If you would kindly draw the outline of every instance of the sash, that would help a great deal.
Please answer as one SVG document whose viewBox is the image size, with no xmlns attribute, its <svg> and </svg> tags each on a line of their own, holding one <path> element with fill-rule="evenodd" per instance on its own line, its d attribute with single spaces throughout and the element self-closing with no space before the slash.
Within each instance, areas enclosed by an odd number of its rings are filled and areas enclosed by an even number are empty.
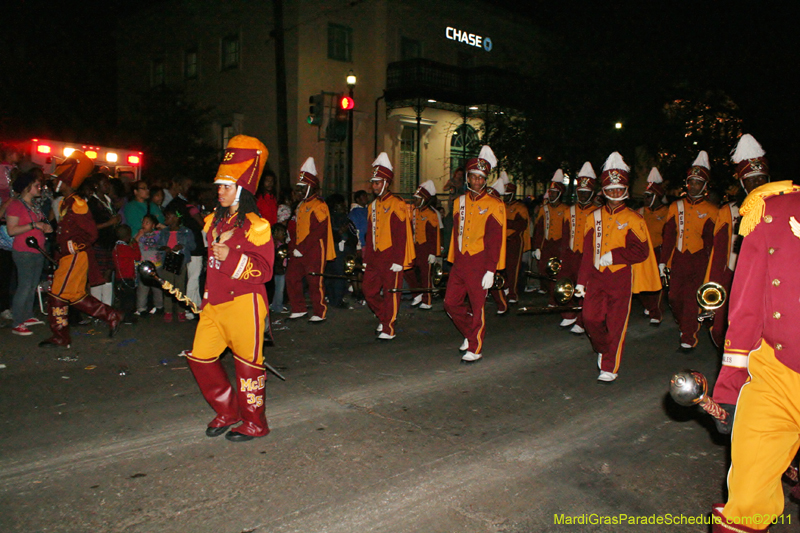
<svg viewBox="0 0 800 533">
<path fill-rule="evenodd" d="M 416 217 L 418 210 L 416 207 L 412 209 L 412 220 L 411 224 L 412 230 L 412 234 L 414 241 L 415 245 L 416 243 Z"/>
<path fill-rule="evenodd" d="M 678 211 L 678 221 L 677 219 L 678 232 L 677 251 L 682 253 L 683 249 L 683 243 L 685 227 L 685 210 L 684 201 L 681 199 L 676 202 L 676 206 Z"/>
<path fill-rule="evenodd" d="M 377 207 L 377 199 L 370 204 L 371 231 L 373 246 L 373 250 L 377 252 L 376 241 L 376 223 L 377 215 L 376 217 Z"/>
<path fill-rule="evenodd" d="M 465 215 L 466 209 L 465 205 L 466 201 L 466 195 L 459 196 L 459 223 L 457 241 L 458 239 L 458 250 L 462 251 L 463 234 L 465 221 Z"/>
<path fill-rule="evenodd" d="M 728 264 L 728 268 L 732 271 L 735 269 L 738 258 L 735 245 L 738 239 L 742 238 L 735 229 L 740 216 L 738 206 L 731 204 L 729 206 L 731 213 L 731 220 L 729 245 Z"/>
<path fill-rule="evenodd" d="M 576 212 L 577 208 L 575 204 L 570 207 L 570 238 L 569 245 L 572 252 L 575 248 L 575 244 L 576 222 Z"/>
<path fill-rule="evenodd" d="M 600 271 L 599 259 L 600 261 L 602 246 L 602 208 L 598 208 L 593 212 L 594 220 L 595 243 L 594 244 L 594 255 L 593 262 L 596 269 Z"/>
<path fill-rule="evenodd" d="M 549 207 L 546 203 L 543 207 L 544 211 L 544 241 L 548 240 L 549 236 L 550 218 L 550 212 Z"/>
</svg>

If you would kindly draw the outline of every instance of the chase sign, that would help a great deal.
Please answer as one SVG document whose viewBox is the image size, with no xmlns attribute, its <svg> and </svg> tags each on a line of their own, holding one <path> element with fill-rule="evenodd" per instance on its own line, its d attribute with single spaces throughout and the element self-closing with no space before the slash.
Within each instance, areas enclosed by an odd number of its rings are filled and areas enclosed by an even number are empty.
<svg viewBox="0 0 800 533">
<path fill-rule="evenodd" d="M 451 27 L 446 27 L 446 38 L 472 46 L 483 49 L 488 52 L 492 50 L 492 41 L 490 37 L 485 37 L 464 31 Z"/>
</svg>

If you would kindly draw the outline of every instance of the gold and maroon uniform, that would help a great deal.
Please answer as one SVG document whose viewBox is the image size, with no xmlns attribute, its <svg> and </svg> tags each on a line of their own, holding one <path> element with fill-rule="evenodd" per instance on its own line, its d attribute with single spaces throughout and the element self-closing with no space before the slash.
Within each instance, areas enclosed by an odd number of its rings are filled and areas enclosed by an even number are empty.
<svg viewBox="0 0 800 533">
<path fill-rule="evenodd" d="M 696 301 L 696 291 L 702 285 L 713 245 L 713 238 L 718 208 L 705 198 L 695 200 L 687 196 L 674 202 L 670 205 L 663 231 L 663 238 L 660 262 L 670 268 L 670 280 L 669 303 L 681 331 L 680 344 L 693 347 L 697 345 L 700 325 L 697 319 L 698 309 Z"/>
<path fill-rule="evenodd" d="M 765 531 L 772 519 L 783 512 L 784 502 L 781 477 L 796 455 L 800 441 L 800 329 L 796 326 L 800 317 L 800 278 L 796 273 L 800 248 L 800 188 L 785 180 L 755 188 L 741 206 L 740 233 L 743 239 L 730 294 L 729 323 L 724 348 L 723 365 L 714 388 L 713 399 L 719 403 L 736 405 L 731 436 L 731 466 L 728 476 L 728 500 L 724 507 L 716 504 L 713 513 L 722 520 L 732 522 L 714 526 L 713 532 Z"/>
<path fill-rule="evenodd" d="M 488 290 L 482 288 L 482 279 L 487 272 L 495 272 L 506 267 L 506 216 L 504 203 L 487 192 L 485 187 L 481 194 L 470 192 L 457 198 L 454 204 L 453 219 L 453 234 L 451 238 L 448 259 L 453 265 L 450 271 L 444 303 L 445 309 L 459 331 L 467 339 L 468 345 L 467 351 L 477 355 L 482 353 L 486 325 L 485 316 L 485 302 Z"/>
<path fill-rule="evenodd" d="M 296 222 L 290 240 L 290 253 L 286 273 L 286 282 L 292 313 L 306 313 L 306 307 L 302 283 L 304 277 L 308 285 L 314 316 L 325 319 L 327 311 L 325 300 L 324 277 L 311 273 L 322 274 L 325 269 L 326 262 L 335 259 L 335 252 L 331 222 L 328 206 L 317 194 L 302 201 L 296 209 Z M 298 257 L 292 253 L 295 249 L 302 254 Z"/>
<path fill-rule="evenodd" d="M 658 196 L 655 200 L 658 204 L 656 208 L 644 207 L 640 208 L 639 212 L 644 218 L 655 254 L 657 259 L 661 257 L 661 253 L 663 238 L 663 228 L 666 223 L 669 212 L 669 206 L 662 203 Z M 640 299 L 647 312 L 653 324 L 660 323 L 663 318 L 663 289 L 655 292 L 644 292 L 640 294 Z"/>
<path fill-rule="evenodd" d="M 721 207 L 718 212 L 718 216 L 715 224 L 712 250 L 704 282 L 715 282 L 721 284 L 729 295 L 742 237 L 737 233 L 739 217 L 739 210 L 737 205 L 732 202 Z M 721 307 L 714 311 L 713 324 L 710 329 L 713 342 L 718 348 L 723 345 L 726 330 L 729 300 L 726 300 Z"/>
<path fill-rule="evenodd" d="M 513 200 L 505 205 L 506 219 L 506 261 L 505 268 L 506 272 L 504 288 L 508 290 L 508 300 L 513 303 L 519 300 L 518 291 L 520 267 L 523 254 L 531 249 L 531 237 L 529 232 L 530 218 L 527 206 L 519 200 Z M 512 194 L 508 192 L 508 185 L 505 193 Z"/>
<path fill-rule="evenodd" d="M 411 213 L 411 226 L 413 234 L 415 253 L 415 258 L 412 264 L 412 268 L 404 271 L 405 278 L 411 289 L 432 288 L 431 271 L 432 264 L 429 260 L 430 255 L 437 256 L 441 253 L 441 236 L 439 218 L 436 211 L 432 208 L 426 205 L 421 208 L 414 207 Z M 431 305 L 433 294 L 429 291 L 420 293 L 424 304 Z M 418 274 L 414 271 L 416 267 Z"/>
<path fill-rule="evenodd" d="M 548 260 L 553 257 L 560 258 L 560 253 L 563 247 L 564 231 L 565 220 L 569 219 L 569 207 L 563 203 L 553 206 L 546 201 L 541 208 L 534 224 L 533 237 L 531 245 L 532 249 L 541 251 L 538 261 L 538 271 L 543 274 L 546 270 Z M 542 286 L 546 287 L 553 304 L 553 282 L 542 280 Z"/>
<path fill-rule="evenodd" d="M 392 265 L 400 265 L 405 269 L 411 267 L 415 256 L 411 223 L 406 201 L 387 191 L 383 196 L 376 199 L 368 206 L 366 243 L 361 252 L 365 266 L 363 281 L 363 292 L 367 303 L 380 322 L 381 332 L 389 336 L 395 336 L 395 323 L 399 312 L 400 294 L 389 290 L 401 288 L 403 277 L 403 271 L 396 272 L 391 269 Z"/>
<path fill-rule="evenodd" d="M 203 308 L 197 327 L 191 355 L 187 355 L 187 362 L 204 397 L 217 414 L 206 429 L 206 435 L 213 437 L 221 435 L 233 424 L 242 423 L 225 436 L 230 440 L 237 441 L 268 435 L 269 429 L 265 414 L 265 389 L 266 375 L 262 351 L 264 332 L 269 317 L 265 283 L 271 279 L 274 259 L 274 246 L 269 222 L 252 212 L 245 215 L 228 210 L 222 217 L 214 213 L 206 217 L 205 230 L 207 234 L 208 255 L 206 289 L 203 300 Z M 238 135 L 230 140 L 214 183 L 241 186 L 240 194 L 254 194 L 268 155 L 266 147 L 256 138 Z M 233 352 L 236 389 L 231 386 L 220 358 L 227 347 Z M 228 253 L 224 260 L 215 259 L 214 244 L 227 245 Z"/>
</svg>

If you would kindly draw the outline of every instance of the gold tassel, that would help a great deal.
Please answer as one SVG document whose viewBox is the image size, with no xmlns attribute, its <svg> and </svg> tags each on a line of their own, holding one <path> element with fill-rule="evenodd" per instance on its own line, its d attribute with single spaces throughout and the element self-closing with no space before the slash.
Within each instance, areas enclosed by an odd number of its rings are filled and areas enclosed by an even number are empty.
<svg viewBox="0 0 800 533">
<path fill-rule="evenodd" d="M 270 241 L 271 237 L 271 227 L 268 221 L 259 217 L 253 213 L 248 213 L 247 218 L 250 222 L 250 228 L 247 230 L 246 235 L 247 240 L 257 246 L 263 245 Z"/>
<path fill-rule="evenodd" d="M 765 210 L 765 199 L 771 196 L 792 192 L 800 191 L 800 186 L 796 186 L 789 180 L 765 184 L 751 191 L 742 204 L 739 210 L 741 217 L 739 232 L 740 236 L 746 236 L 753 231 L 763 218 Z"/>
<path fill-rule="evenodd" d="M 204 220 L 205 224 L 203 230 L 206 233 L 208 233 L 210 229 L 214 217 L 214 213 L 212 211 L 212 213 L 206 216 Z"/>
<path fill-rule="evenodd" d="M 81 215 L 88 213 L 89 209 L 88 208 L 88 203 L 76 195 L 73 202 L 72 207 L 74 213 Z"/>
</svg>

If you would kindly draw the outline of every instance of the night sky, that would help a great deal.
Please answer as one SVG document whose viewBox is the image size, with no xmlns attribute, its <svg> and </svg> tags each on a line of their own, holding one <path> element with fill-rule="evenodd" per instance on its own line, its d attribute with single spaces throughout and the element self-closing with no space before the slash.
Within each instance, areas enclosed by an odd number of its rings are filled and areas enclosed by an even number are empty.
<svg viewBox="0 0 800 533">
<path fill-rule="evenodd" d="M 530 2 L 497 0 L 487 3 L 487 10 L 497 6 L 527 17 L 538 26 L 559 36 L 564 65 L 548 75 L 565 76 L 576 88 L 576 105 L 580 110 L 581 92 L 591 93 L 608 105 L 603 109 L 587 108 L 584 112 L 642 120 L 683 88 L 722 90 L 738 104 L 744 121 L 744 130 L 753 133 L 768 152 L 768 156 L 788 173 L 794 166 L 792 159 L 800 140 L 797 124 L 798 88 L 799 53 L 795 15 L 754 2 L 748 9 L 733 8 L 742 3 L 720 2 Z M 0 90 L 3 111 L 0 117 L 0 133 L 3 137 L 39 135 L 73 135 L 88 141 L 111 137 L 115 124 L 115 89 L 114 43 L 123 33 L 124 21 L 144 5 L 157 5 L 160 0 L 89 0 L 85 2 L 55 2 L 51 0 L 23 0 L 6 9 L 7 18 L 1 38 L 3 73 Z"/>
</svg>

